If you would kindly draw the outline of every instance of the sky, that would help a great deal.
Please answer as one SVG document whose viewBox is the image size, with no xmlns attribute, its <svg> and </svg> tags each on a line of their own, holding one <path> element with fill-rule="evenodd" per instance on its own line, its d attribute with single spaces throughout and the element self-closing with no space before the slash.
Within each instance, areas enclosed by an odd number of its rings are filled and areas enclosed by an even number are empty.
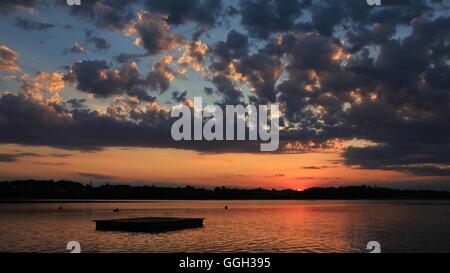
<svg viewBox="0 0 450 273">
<path fill-rule="evenodd" d="M 382 6 L 369 6 L 365 0 L 334 1 L 330 0 L 113 0 L 81 1 L 81 6 L 68 6 L 65 1 L 47 0 L 2 0 L 0 4 L 0 160 L 0 180 L 29 179 L 67 179 L 95 184 L 112 183 L 277 188 L 303 189 L 316 186 L 375 185 L 397 188 L 450 189 L 450 0 L 382 0 Z M 171 108 L 178 105 L 192 107 L 193 97 L 202 97 L 204 104 L 229 105 L 261 105 L 278 104 L 280 108 L 280 148 L 273 152 L 261 152 L 256 141 L 174 141 L 171 137 Z"/>
</svg>

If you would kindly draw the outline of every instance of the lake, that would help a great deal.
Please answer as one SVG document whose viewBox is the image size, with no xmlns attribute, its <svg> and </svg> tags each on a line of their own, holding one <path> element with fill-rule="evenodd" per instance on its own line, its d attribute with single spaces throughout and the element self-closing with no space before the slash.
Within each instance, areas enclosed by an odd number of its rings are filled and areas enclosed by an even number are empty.
<svg viewBox="0 0 450 273">
<path fill-rule="evenodd" d="M 378 241 L 381 245 L 381 252 L 450 252 L 450 201 L 173 201 L 140 201 L 97 203 L 81 202 L 0 204 L 0 252 L 68 252 L 65 245 L 70 241 L 79 241 L 82 252 L 368 252 L 365 247 L 369 241 Z M 125 218 L 131 217 L 159 216 L 190 217 L 205 217 L 204 228 L 158 233 L 107 232 L 95 230 L 94 219 Z M 120 212 L 113 212 L 113 208 L 119 208 Z"/>
</svg>

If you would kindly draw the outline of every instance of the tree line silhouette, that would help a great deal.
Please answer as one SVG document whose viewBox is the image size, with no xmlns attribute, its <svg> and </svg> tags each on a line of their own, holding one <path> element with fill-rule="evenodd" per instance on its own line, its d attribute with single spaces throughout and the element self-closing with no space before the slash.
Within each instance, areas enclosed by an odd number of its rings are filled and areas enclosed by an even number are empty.
<svg viewBox="0 0 450 273">
<path fill-rule="evenodd" d="M 297 191 L 289 189 L 283 190 L 270 190 L 261 188 L 253 189 L 245 189 L 218 187 L 214 188 L 198 188 L 190 186 L 180 187 L 139 186 L 106 184 L 94 187 L 90 184 L 84 184 L 77 182 L 61 180 L 62 181 L 44 180 L 23 180 L 19 181 L 10 181 L 0 182 L 0 201 L 7 201 L 21 199 L 103 199 L 112 200 L 116 199 L 121 200 L 129 199 L 133 200 L 158 199 L 216 199 L 218 200 L 229 199 L 281 200 L 312 199 L 424 199 L 450 199 L 450 192 L 443 191 L 421 190 L 401 190 L 391 189 L 373 186 L 353 186 L 320 188 L 316 187 L 306 189 L 302 191 Z"/>
</svg>

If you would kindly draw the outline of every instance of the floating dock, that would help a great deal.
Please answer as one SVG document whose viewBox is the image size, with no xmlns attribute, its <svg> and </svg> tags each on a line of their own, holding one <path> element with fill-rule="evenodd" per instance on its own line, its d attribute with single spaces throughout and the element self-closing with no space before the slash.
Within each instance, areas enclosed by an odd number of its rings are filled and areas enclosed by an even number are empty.
<svg viewBox="0 0 450 273">
<path fill-rule="evenodd" d="M 96 230 L 115 231 L 124 231 L 147 232 L 158 232 L 203 227 L 203 218 L 186 218 L 164 217 L 145 217 L 141 218 L 116 219 L 100 220 L 93 220 L 96 224 Z"/>
</svg>

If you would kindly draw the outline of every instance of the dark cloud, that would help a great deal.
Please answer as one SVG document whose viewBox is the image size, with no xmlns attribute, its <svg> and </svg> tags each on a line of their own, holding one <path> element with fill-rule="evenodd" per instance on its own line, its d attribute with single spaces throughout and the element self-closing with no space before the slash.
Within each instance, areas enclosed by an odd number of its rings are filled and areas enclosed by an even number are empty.
<svg viewBox="0 0 450 273">
<path fill-rule="evenodd" d="M 175 92 L 172 92 L 172 100 L 179 103 L 179 102 L 183 102 L 186 101 L 187 91 L 181 92 L 181 93 L 177 91 L 173 91 Z"/>
<path fill-rule="evenodd" d="M 126 53 L 122 53 L 114 57 L 115 61 L 116 61 L 119 63 L 125 63 L 134 62 L 138 63 L 140 62 L 140 58 L 144 57 L 146 55 L 140 54 L 134 54 Z"/>
<path fill-rule="evenodd" d="M 30 153 L 23 153 L 7 154 L 4 153 L 0 154 L 0 162 L 10 163 L 11 162 L 15 162 L 21 158 L 21 157 L 38 156 L 39 156 L 38 154 Z"/>
<path fill-rule="evenodd" d="M 242 34 L 235 30 L 231 30 L 227 35 L 226 41 L 220 41 L 214 46 L 213 51 L 214 56 L 219 58 L 214 65 L 215 70 L 221 70 L 225 69 L 229 62 L 233 59 L 238 59 L 248 54 L 249 46 L 248 36 Z"/>
<path fill-rule="evenodd" d="M 65 76 L 65 80 L 74 84 L 79 91 L 91 93 L 98 97 L 106 98 L 115 95 L 127 94 L 143 100 L 152 100 L 152 98 L 145 92 L 147 84 L 146 80 L 142 78 L 136 65 L 132 63 L 123 64 L 121 68 L 113 69 L 104 61 L 95 60 L 93 61 L 82 61 L 74 63 L 69 69 L 68 73 Z"/>
<path fill-rule="evenodd" d="M 24 157 L 39 157 L 48 156 L 35 153 L 25 152 L 18 151 L 15 153 L 1 153 L 0 156 L 0 163 L 3 162 L 8 163 L 17 161 Z M 67 155 L 59 155 L 55 154 L 57 155 L 47 155 L 50 157 L 67 157 L 65 156 Z M 71 156 L 68 154 L 67 156 Z"/>
<path fill-rule="evenodd" d="M 66 103 L 70 105 L 71 107 L 75 109 L 80 108 L 84 108 L 87 106 L 85 105 L 86 99 L 71 99 L 66 102 Z"/>
<path fill-rule="evenodd" d="M 207 26 L 213 26 L 221 14 L 222 10 L 222 0 L 167 0 L 163 1 L 155 0 L 146 0 L 146 5 L 149 11 L 167 15 L 167 23 L 178 25 L 190 21 Z"/>
<path fill-rule="evenodd" d="M 169 27 L 167 23 L 164 18 L 158 15 L 154 15 L 147 12 L 144 12 L 139 14 L 136 21 L 129 30 L 129 34 L 137 34 L 137 38 L 134 43 L 141 46 L 146 50 L 149 55 L 153 55 L 165 51 L 170 50 L 182 41 L 180 37 L 170 32 Z"/>
<path fill-rule="evenodd" d="M 223 75 L 218 75 L 214 77 L 212 81 L 215 85 L 217 89 L 216 93 L 223 97 L 223 101 L 222 102 L 223 104 L 234 105 L 239 104 L 241 103 L 242 93 L 236 88 L 231 80 Z"/>
<path fill-rule="evenodd" d="M 114 30 L 122 30 L 129 24 L 130 24 L 135 17 L 135 4 L 141 2 L 141 0 L 90 0 L 82 2 L 82 5 L 70 7 L 72 14 L 91 21 L 95 23 L 97 26 Z M 67 5 L 65 1 L 58 1 L 58 5 Z"/>
<path fill-rule="evenodd" d="M 80 91 L 91 93 L 100 98 L 122 95 L 135 96 L 148 102 L 155 101 L 146 91 L 162 93 L 170 89 L 171 82 L 177 73 L 176 66 L 197 67 L 210 82 L 203 91 L 220 104 L 236 104 L 247 100 L 254 103 L 278 102 L 283 113 L 282 121 L 287 125 L 280 135 L 283 142 L 299 143 L 300 152 L 331 146 L 330 142 L 357 139 L 364 140 L 376 146 L 344 149 L 343 162 L 350 166 L 372 169 L 393 170 L 424 176 L 448 176 L 448 144 L 450 140 L 450 81 L 449 48 L 450 22 L 447 10 L 439 10 L 446 2 L 435 0 L 384 0 L 382 7 L 371 7 L 364 1 L 241 0 L 237 8 L 223 7 L 222 1 L 182 0 L 157 1 L 145 0 L 143 11 L 136 14 L 139 1 L 98 0 L 88 2 L 81 7 L 74 7 L 73 13 L 94 22 L 98 26 L 121 31 L 136 38 L 135 43 L 143 48 L 143 54 L 126 52 L 115 57 L 117 67 L 105 61 L 85 60 L 72 65 L 64 78 Z M 48 145 L 83 149 L 116 146 L 173 147 L 197 149 L 210 152 L 259 150 L 255 143 L 172 143 L 169 136 L 170 120 L 166 112 L 156 107 L 148 112 L 127 108 L 123 117 L 111 109 L 106 116 L 84 107 L 85 102 L 75 100 L 52 106 L 40 104 L 23 97 L 8 94 L 1 98 L 0 119 L 1 141 Z M 223 41 L 216 41 L 211 33 L 207 50 L 195 50 L 198 41 L 187 41 L 179 33 L 192 24 L 198 33 L 217 25 L 222 15 L 227 13 L 242 24 L 229 32 Z M 152 70 L 146 75 L 141 75 L 134 63 L 143 57 L 164 53 L 177 46 L 184 46 L 188 61 L 181 62 L 166 56 L 152 64 Z M 18 71 L 18 54 L 5 46 L 1 46 L 1 66 L 3 70 Z M 82 44 L 100 49 L 108 49 L 109 43 L 91 31 Z M 12 10 L 18 7 L 31 7 L 34 1 L 2 1 L 0 10 Z M 187 92 L 172 92 L 172 100 L 178 102 L 186 100 Z M 182 27 L 171 32 L 170 26 L 187 24 Z M 249 93 L 243 85 L 249 85 Z"/>
<path fill-rule="evenodd" d="M 23 9 L 29 9 L 35 6 L 37 2 L 37 0 L 2 0 L 0 3 L 0 13 L 7 13 Z"/>
<path fill-rule="evenodd" d="M 170 113 L 156 107 L 149 108 L 145 111 L 130 110 L 130 119 L 118 119 L 110 115 L 104 115 L 97 112 L 85 109 L 75 109 L 70 111 L 56 105 L 45 105 L 20 95 L 4 94 L 0 99 L 0 126 L 1 131 L 0 138 L 0 143 L 15 143 L 27 145 L 43 145 L 60 148 L 92 151 L 112 146 L 133 147 L 169 147 L 183 149 L 191 149 L 211 153 L 236 152 L 257 152 L 260 147 L 258 142 L 227 141 L 226 143 L 222 141 L 183 141 L 177 142 L 171 139 L 170 128 L 173 121 L 170 117 Z"/>
<path fill-rule="evenodd" d="M 302 9 L 310 5 L 311 1 L 309 0 L 302 1 L 298 0 L 240 0 L 240 9 L 242 18 L 241 22 L 248 30 L 249 34 L 262 38 L 266 38 L 270 35 L 277 32 L 290 30 L 294 28 L 296 21 L 302 14 Z"/>
<path fill-rule="evenodd" d="M 344 162 L 348 165 L 358 166 L 369 169 L 377 169 L 394 170 L 411 173 L 416 175 L 425 176 L 450 176 L 450 155 L 449 157 L 450 148 L 449 144 L 437 145 L 400 144 L 400 143 L 394 146 L 390 145 L 380 145 L 361 148 L 351 147 L 344 152 Z"/>
<path fill-rule="evenodd" d="M 262 103 L 272 102 L 272 103 L 276 101 L 276 96 L 277 92 L 275 88 L 275 85 L 278 80 L 281 73 L 281 60 L 276 56 L 270 55 L 264 52 L 260 52 L 249 56 L 242 57 L 240 61 L 236 66 L 237 71 L 245 76 L 246 79 L 254 89 L 256 94 Z"/>
<path fill-rule="evenodd" d="M 110 48 L 111 46 L 111 44 L 104 38 L 97 35 L 93 30 L 88 29 L 86 30 L 85 31 L 85 43 L 93 45 L 95 49 L 100 50 L 106 50 Z"/>
<path fill-rule="evenodd" d="M 152 71 L 148 74 L 146 79 L 149 85 L 153 91 L 157 91 L 162 93 L 168 89 L 170 85 L 171 80 L 175 77 L 174 71 L 168 66 L 172 61 L 172 56 L 165 56 L 159 61 L 155 64 Z"/>
<path fill-rule="evenodd" d="M 88 38 L 88 43 L 93 44 L 96 49 L 99 50 L 106 50 L 110 48 L 111 46 L 111 44 L 105 39 L 101 37 L 93 36 Z"/>
<path fill-rule="evenodd" d="M 44 23 L 25 18 L 21 17 L 17 17 L 16 19 L 15 26 L 16 26 L 28 31 L 33 30 L 47 30 L 55 27 L 55 25 L 51 23 Z"/>
<path fill-rule="evenodd" d="M 313 170 L 319 170 L 328 168 L 332 168 L 331 166 L 327 166 L 323 165 L 324 166 L 307 166 L 301 167 L 302 169 Z"/>
<path fill-rule="evenodd" d="M 112 180 L 118 177 L 115 176 L 105 175 L 104 174 L 90 173 L 80 172 L 76 174 L 85 178 L 97 180 Z"/>
</svg>

